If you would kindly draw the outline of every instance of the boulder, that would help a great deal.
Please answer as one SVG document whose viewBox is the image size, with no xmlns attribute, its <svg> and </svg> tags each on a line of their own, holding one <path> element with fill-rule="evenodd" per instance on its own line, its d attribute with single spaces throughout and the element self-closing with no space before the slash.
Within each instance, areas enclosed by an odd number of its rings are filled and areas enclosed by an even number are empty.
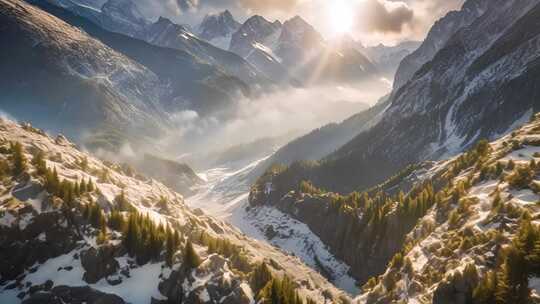
<svg viewBox="0 0 540 304">
<path fill-rule="evenodd" d="M 169 300 L 164 303 L 182 303 L 183 297 L 183 291 L 182 284 L 186 277 L 185 272 L 179 271 L 173 271 L 169 277 L 163 281 L 158 284 L 158 289 L 162 295 L 166 296 Z M 160 301 L 160 303 L 164 301 Z"/>
<path fill-rule="evenodd" d="M 84 273 L 83 278 L 86 282 L 92 284 L 97 282 L 102 279 L 114 274 L 118 271 L 119 267 L 118 261 L 114 258 L 116 251 L 114 247 L 110 246 L 103 246 L 98 249 L 92 248 L 86 250 L 81 253 L 81 263 L 86 272 Z"/>
</svg>

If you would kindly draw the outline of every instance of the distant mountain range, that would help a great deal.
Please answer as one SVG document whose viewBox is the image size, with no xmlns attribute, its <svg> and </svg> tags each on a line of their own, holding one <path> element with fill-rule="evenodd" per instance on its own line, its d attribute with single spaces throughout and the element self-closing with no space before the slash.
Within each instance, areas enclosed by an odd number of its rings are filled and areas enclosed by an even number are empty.
<svg viewBox="0 0 540 304">
<path fill-rule="evenodd" d="M 419 49 L 404 59 L 396 77 L 397 84 L 390 97 L 389 105 L 378 122 L 341 147 L 320 161 L 297 172 L 297 177 L 311 180 L 316 184 L 327 189 L 342 192 L 348 192 L 373 186 L 407 165 L 430 159 L 452 156 L 469 147 L 482 138 L 494 139 L 526 121 L 539 108 L 538 97 L 538 51 L 534 46 L 540 36 L 536 26 L 536 17 L 539 9 L 537 1 L 494 1 L 468 0 L 462 10 L 450 13 L 435 24 L 430 33 Z M 425 63 L 409 76 L 404 71 L 414 67 L 408 63 L 412 60 Z M 439 46 L 432 58 L 422 56 L 434 46 Z M 443 35 L 436 34 L 443 29 L 449 30 Z M 399 86 L 408 77 L 407 82 Z"/>
<path fill-rule="evenodd" d="M 128 36 L 108 31 L 88 19 L 75 14 L 61 7 L 52 5 L 44 1 L 37 1 L 33 3 L 49 13 L 37 9 L 24 16 L 16 16 L 4 13 L 0 17 L 5 25 L 0 38 L 6 44 L 0 63 L 4 71 L 10 71 L 12 76 L 1 80 L 3 109 L 20 119 L 41 123 L 52 130 L 64 132 L 95 146 L 121 145 L 126 138 L 137 141 L 151 138 L 173 126 L 172 115 L 179 111 L 193 110 L 202 116 L 231 109 L 241 96 L 249 95 L 251 87 L 239 79 L 226 73 L 218 67 L 207 63 L 185 51 L 157 46 Z M 230 55 L 242 62 L 241 57 Z"/>
<path fill-rule="evenodd" d="M 263 17 L 257 15 L 248 19 L 232 37 L 229 50 L 238 54 L 258 68 L 273 74 L 275 78 L 291 78 L 307 84 L 335 82 L 353 82 L 375 77 L 378 73 L 377 68 L 367 57 L 355 48 L 343 45 L 338 48 L 329 44 L 316 29 L 299 16 L 293 18 L 282 23 L 278 21 L 270 22 Z"/>
<path fill-rule="evenodd" d="M 381 44 L 373 47 L 365 47 L 347 35 L 327 42 L 316 29 L 299 16 L 293 18 L 282 23 L 278 21 L 271 22 L 258 15 L 250 17 L 242 24 L 238 23 L 227 9 L 220 13 L 207 15 L 198 27 L 198 32 L 200 37 L 221 48 L 229 50 L 241 56 L 258 68 L 275 79 L 294 78 L 304 82 L 339 81 L 355 81 L 376 74 L 381 74 L 391 80 L 402 59 L 417 49 L 421 42 L 409 41 L 403 42 L 395 46 L 386 46 Z M 317 66 L 320 75 L 314 75 L 315 71 L 313 65 L 321 61 L 322 54 L 330 57 L 324 67 Z M 294 64 L 296 69 L 292 70 L 286 67 Z M 336 53 L 343 57 L 348 58 L 338 59 Z"/>
</svg>

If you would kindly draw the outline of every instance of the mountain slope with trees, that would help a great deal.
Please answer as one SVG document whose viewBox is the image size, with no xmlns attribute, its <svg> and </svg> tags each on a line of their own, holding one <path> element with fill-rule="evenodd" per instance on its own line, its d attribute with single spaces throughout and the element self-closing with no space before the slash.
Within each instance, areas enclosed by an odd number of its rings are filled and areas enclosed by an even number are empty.
<svg viewBox="0 0 540 304">
<path fill-rule="evenodd" d="M 534 271 L 537 260 L 535 247 L 538 242 L 538 181 L 540 116 L 536 115 L 530 123 L 495 142 L 479 141 L 473 149 L 448 160 L 408 168 L 381 185 L 361 193 L 354 192 L 344 196 L 318 188 L 306 180 L 299 182 L 295 190 L 287 192 L 287 187 L 294 175 L 292 168 L 276 167 L 265 175 L 254 185 L 250 194 L 250 208 L 274 207 L 307 224 L 330 248 L 335 255 L 349 264 L 352 272 L 363 286 L 364 292 L 355 300 L 359 303 L 387 303 L 397 301 L 424 303 L 509 303 L 515 299 L 516 303 L 535 303 L 539 300 L 538 273 Z"/>
<path fill-rule="evenodd" d="M 319 274 L 305 266 L 298 260 L 268 245 L 247 238 L 229 225 L 207 216 L 200 210 L 192 210 L 186 207 L 182 197 L 162 184 L 117 164 L 104 162 L 79 150 L 63 136 L 53 138 L 28 124 L 22 126 L 7 120 L 0 120 L 0 236 L 0 302 L 5 303 L 59 303 L 63 302 L 112 303 L 141 303 L 199 302 L 250 303 L 256 300 L 273 303 L 318 303 L 328 299 L 348 298 L 344 293 L 335 288 Z"/>
</svg>

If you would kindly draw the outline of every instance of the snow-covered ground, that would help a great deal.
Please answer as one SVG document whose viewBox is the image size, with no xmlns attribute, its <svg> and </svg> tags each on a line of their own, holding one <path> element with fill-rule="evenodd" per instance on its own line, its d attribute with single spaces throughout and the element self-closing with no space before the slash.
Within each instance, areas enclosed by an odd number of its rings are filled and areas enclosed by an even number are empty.
<svg viewBox="0 0 540 304">
<path fill-rule="evenodd" d="M 207 214 L 227 222 L 233 225 L 249 237 L 269 243 L 292 255 L 299 257 L 305 264 L 327 275 L 336 286 L 354 295 L 358 294 L 359 290 L 354 279 L 348 273 L 350 267 L 333 256 L 322 241 L 310 230 L 308 226 L 296 220 L 274 208 L 264 207 L 246 211 L 250 186 L 247 176 L 260 163 L 266 160 L 269 156 L 254 161 L 224 165 L 199 174 L 207 183 L 199 189 L 198 193 L 186 199 L 186 203 L 193 208 L 198 208 Z M 265 233 L 271 227 L 274 232 L 272 238 L 267 237 Z"/>
</svg>

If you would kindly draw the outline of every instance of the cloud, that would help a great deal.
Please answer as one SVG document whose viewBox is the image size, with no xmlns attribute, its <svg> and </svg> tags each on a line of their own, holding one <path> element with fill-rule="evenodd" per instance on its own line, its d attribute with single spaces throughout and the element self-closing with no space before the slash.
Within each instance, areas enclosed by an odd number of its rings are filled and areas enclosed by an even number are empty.
<svg viewBox="0 0 540 304">
<path fill-rule="evenodd" d="M 171 155 L 181 155 L 187 153 L 206 152 L 233 145 L 251 142 L 259 138 L 276 137 L 298 131 L 309 131 L 331 122 L 340 121 L 358 112 L 367 105 L 375 103 L 379 97 L 388 93 L 390 89 L 387 83 L 380 81 L 368 81 L 349 86 L 312 87 L 308 89 L 302 88 L 293 88 L 263 95 L 257 98 L 240 100 L 237 108 L 228 117 L 206 116 L 200 116 L 192 111 L 178 112 L 174 116 L 175 127 L 162 137 L 159 144 Z"/>
<path fill-rule="evenodd" d="M 265 13 L 275 11 L 287 12 L 291 12 L 295 8 L 299 2 L 298 0 L 263 0 L 265 1 L 257 0 L 239 0 L 241 7 L 245 8 L 254 12 Z"/>
<path fill-rule="evenodd" d="M 413 26 L 415 11 L 404 2 L 396 2 L 385 0 L 368 0 L 360 5 L 360 25 L 364 30 L 385 33 L 401 33 L 406 25 Z"/>
</svg>

